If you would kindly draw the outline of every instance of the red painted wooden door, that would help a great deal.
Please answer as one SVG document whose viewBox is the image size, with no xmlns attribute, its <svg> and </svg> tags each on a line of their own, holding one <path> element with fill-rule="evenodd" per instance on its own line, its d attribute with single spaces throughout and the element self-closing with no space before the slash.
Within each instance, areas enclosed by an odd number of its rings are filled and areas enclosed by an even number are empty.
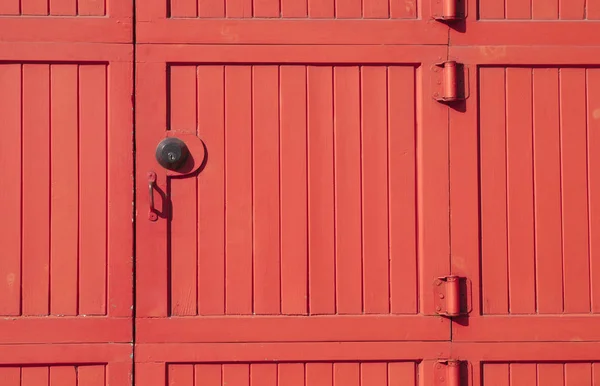
<svg viewBox="0 0 600 386">
<path fill-rule="evenodd" d="M 1 0 L 0 5 L 0 113 L 2 120 L 0 147 L 0 211 L 2 218 L 0 225 L 0 381 L 3 385 L 52 386 L 56 385 L 123 386 L 130 385 L 132 344 L 132 163 L 131 102 L 132 86 L 131 3 L 127 1 L 69 0 Z"/>
<path fill-rule="evenodd" d="M 596 327 L 600 321 L 600 257 L 597 250 L 599 239 L 599 157 L 600 59 L 597 48 L 600 41 L 591 31 L 597 29 L 600 12 L 600 1 L 549 1 L 482 0 L 470 2 L 467 22 L 451 30 L 449 56 L 469 68 L 470 95 L 465 104 L 450 111 L 450 172 L 452 272 L 472 280 L 473 311 L 468 318 L 453 324 L 453 352 L 472 363 L 476 385 L 599 385 L 597 363 L 600 359 L 600 333 Z"/>
<path fill-rule="evenodd" d="M 137 129 L 137 243 L 136 378 L 140 385 L 262 384 L 328 384 L 417 385 L 417 373 L 431 377 L 420 362 L 449 355 L 450 320 L 435 315 L 434 280 L 449 273 L 448 109 L 432 99 L 436 85 L 429 70 L 447 57 L 447 26 L 432 20 L 430 1 L 239 1 L 157 1 L 138 2 L 136 115 Z M 189 144 L 193 161 L 183 168 L 186 175 L 163 168 L 154 157 L 158 144 L 166 138 L 179 138 Z"/>
</svg>

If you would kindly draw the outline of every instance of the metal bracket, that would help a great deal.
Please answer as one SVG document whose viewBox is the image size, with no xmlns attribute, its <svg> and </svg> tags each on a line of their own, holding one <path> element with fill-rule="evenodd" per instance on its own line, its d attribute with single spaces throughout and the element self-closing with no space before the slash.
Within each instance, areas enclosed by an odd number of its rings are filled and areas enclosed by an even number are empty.
<svg viewBox="0 0 600 386">
<path fill-rule="evenodd" d="M 433 19 L 441 22 L 445 22 L 449 23 L 458 21 L 463 20 L 467 17 L 467 0 L 432 0 L 431 7 L 431 12 Z"/>
<path fill-rule="evenodd" d="M 469 72 L 468 67 L 455 61 L 449 61 L 435 64 L 432 69 L 434 80 L 434 89 L 433 98 L 441 103 L 449 103 L 466 100 L 469 95 Z"/>
<path fill-rule="evenodd" d="M 471 301 L 471 282 L 466 278 L 462 278 L 451 274 L 450 276 L 440 277 L 434 281 L 434 302 L 436 314 L 438 315 L 452 318 L 453 317 L 468 315 L 472 308 Z"/>
<path fill-rule="evenodd" d="M 434 365 L 434 386 L 466 386 L 471 384 L 469 377 L 471 373 L 468 362 L 451 359 L 447 359 L 443 360 L 438 360 Z"/>
</svg>

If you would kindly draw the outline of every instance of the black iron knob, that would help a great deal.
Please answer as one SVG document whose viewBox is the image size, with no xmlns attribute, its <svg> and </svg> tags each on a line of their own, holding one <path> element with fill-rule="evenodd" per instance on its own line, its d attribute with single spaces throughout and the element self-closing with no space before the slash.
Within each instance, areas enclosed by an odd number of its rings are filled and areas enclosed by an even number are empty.
<svg viewBox="0 0 600 386">
<path fill-rule="evenodd" d="M 177 170 L 184 165 L 189 155 L 189 150 L 184 142 L 177 138 L 166 138 L 160 142 L 156 150 L 156 158 L 159 164 L 163 167 L 170 170 Z"/>
</svg>

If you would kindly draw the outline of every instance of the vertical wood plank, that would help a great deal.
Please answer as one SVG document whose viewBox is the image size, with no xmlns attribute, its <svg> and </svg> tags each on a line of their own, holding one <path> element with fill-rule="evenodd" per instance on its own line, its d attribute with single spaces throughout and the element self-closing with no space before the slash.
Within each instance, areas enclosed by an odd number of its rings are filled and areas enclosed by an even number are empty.
<svg viewBox="0 0 600 386">
<path fill-rule="evenodd" d="M 600 363 L 593 363 L 592 366 L 592 373 L 593 381 L 592 385 L 600 384 Z"/>
<path fill-rule="evenodd" d="M 68 315 L 73 316 L 77 314 L 78 277 L 78 211 L 79 207 L 78 138 L 78 65 L 52 65 L 51 70 L 51 181 L 51 267 L 50 312 L 54 315 Z"/>
<path fill-rule="evenodd" d="M 78 0 L 78 16 L 104 16 L 106 13 L 106 0 Z"/>
<path fill-rule="evenodd" d="M 22 130 L 21 125 L 22 77 L 21 64 L 1 64 L 0 72 L 0 114 L 3 118 L 2 137 L 0 144 L 0 158 L 3 166 L 0 170 L 0 179 L 3 183 L 3 187 L 0 191 L 0 211 L 3 217 L 0 234 L 0 243 L 3 249 L 3 255 L 0 261 L 0 277 L 5 278 L 0 284 L 0 315 L 9 316 L 21 315 L 21 210 L 22 198 L 21 193 L 22 163 Z"/>
<path fill-rule="evenodd" d="M 412 19 L 417 18 L 417 0 L 389 0 L 389 10 L 390 18 L 395 19 Z"/>
<path fill-rule="evenodd" d="M 290 386 L 305 386 L 305 365 L 301 363 L 284 363 L 278 365 L 278 385 L 283 386 L 283 385 Z"/>
<path fill-rule="evenodd" d="M 22 192 L 23 196 L 22 229 L 22 286 L 23 296 L 22 312 L 24 316 L 47 315 L 49 311 L 49 299 L 50 203 L 49 197 L 50 193 L 50 107 L 49 66 L 40 64 L 28 64 L 23 66 L 23 161 Z"/>
<path fill-rule="evenodd" d="M 133 102 L 131 96 L 133 92 L 133 67 L 131 62 L 111 62 L 108 68 L 108 100 L 109 104 L 107 150 L 108 156 L 108 238 L 107 242 L 108 254 L 107 258 L 108 270 L 108 316 L 131 316 L 133 301 L 133 278 L 131 273 L 133 269 L 133 238 L 131 202 L 133 198 L 133 183 L 131 173 L 133 166 L 133 158 L 132 145 L 133 135 L 130 129 L 133 123 Z"/>
<path fill-rule="evenodd" d="M 535 20 L 557 20 L 559 15 L 559 0 L 532 0 L 532 18 Z"/>
<path fill-rule="evenodd" d="M 536 385 L 536 365 L 528 363 L 512 363 L 509 368 L 510 378 L 510 386 L 525 386 Z M 537 383 L 537 385 L 545 385 L 545 383 Z"/>
<path fill-rule="evenodd" d="M 508 238 L 509 296 L 509 313 L 514 314 L 530 314 L 535 312 L 535 270 L 533 196 L 533 181 L 532 108 L 532 102 L 531 69 L 512 69 L 508 68 L 506 74 L 506 151 Z"/>
<path fill-rule="evenodd" d="M 94 386 L 106 386 L 106 379 L 106 367 L 103 365 L 87 365 L 85 366 L 78 366 L 77 375 L 77 385 Z"/>
<path fill-rule="evenodd" d="M 388 94 L 387 98 L 388 122 L 387 134 L 388 138 L 388 158 L 387 162 L 388 173 L 389 243 L 391 312 L 395 314 L 416 313 L 418 301 L 417 279 L 418 275 L 417 266 L 416 203 L 416 149 L 415 126 L 416 106 L 415 83 L 415 67 L 403 66 L 388 67 Z"/>
<path fill-rule="evenodd" d="M 483 314 L 507 314 L 509 310 L 508 287 L 507 279 L 508 275 L 507 224 L 507 193 L 506 184 L 507 180 L 506 157 L 505 70 L 501 68 L 480 69 L 480 126 L 487 129 L 480 132 L 481 182 L 481 239 L 482 257 L 481 261 Z"/>
<path fill-rule="evenodd" d="M 334 0 L 308 0 L 308 14 L 309 18 L 333 18 L 335 14 Z"/>
<path fill-rule="evenodd" d="M 2 379 L 3 386 L 21 386 L 21 369 L 18 367 L 2 367 L 0 370 L 0 379 Z"/>
<path fill-rule="evenodd" d="M 73 16 L 77 15 L 77 0 L 49 0 L 50 15 L 57 16 Z"/>
<path fill-rule="evenodd" d="M 498 363 L 486 363 L 483 368 L 483 380 L 482 384 L 485 385 L 493 384 L 496 386 L 515 386 L 510 383 L 511 382 L 509 368 L 510 364 Z"/>
<path fill-rule="evenodd" d="M 362 13 L 364 18 L 375 19 L 381 19 L 389 17 L 389 5 L 388 0 L 363 0 L 362 9 Z"/>
<path fill-rule="evenodd" d="M 252 17 L 252 0 L 225 0 L 226 4 L 225 9 L 227 18 L 248 18 Z"/>
<path fill-rule="evenodd" d="M 362 273 L 361 252 L 362 248 L 361 219 L 360 160 L 360 95 L 359 91 L 360 83 L 358 67 L 335 67 L 334 72 L 334 111 L 335 175 L 336 219 L 336 259 L 337 313 L 342 314 L 356 314 L 362 312 Z"/>
<path fill-rule="evenodd" d="M 315 386 L 333 386 L 333 365 L 330 363 L 307 363 L 305 371 L 306 373 L 306 385 Z"/>
<path fill-rule="evenodd" d="M 599 20 L 600 18 L 600 1 L 596 0 L 588 0 L 586 4 L 586 19 L 589 20 Z"/>
<path fill-rule="evenodd" d="M 79 219 L 79 313 L 86 315 L 103 315 L 106 311 L 106 276 L 107 268 L 106 264 L 107 210 L 107 161 L 106 66 L 86 65 L 79 68 L 79 110 L 80 114 L 79 127 L 79 164 L 80 198 Z"/>
<path fill-rule="evenodd" d="M 138 239 L 144 239 L 144 243 L 136 243 L 136 285 L 138 290 L 136 296 L 136 316 L 141 317 L 167 317 L 169 313 L 168 302 L 169 291 L 168 280 L 168 265 L 167 256 L 168 252 L 167 221 L 146 221 L 150 203 L 149 199 L 147 174 L 156 164 L 155 153 L 150 151 L 136 153 L 137 172 L 136 185 L 136 197 L 137 207 L 144 211 L 139 214 L 144 221 L 136 221 L 136 234 Z M 146 129 L 136 137 L 136 146 L 140 149 L 154 149 L 163 137 L 169 124 L 167 120 L 168 72 L 166 63 L 154 62 L 136 63 L 136 75 L 141 79 L 152 79 L 152 82 L 138 82 L 135 89 L 136 103 L 135 110 L 136 124 Z M 161 211 L 165 217 L 168 209 L 167 202 L 155 192 L 157 210 Z M 159 174 L 157 185 L 163 193 L 167 191 L 167 178 Z M 147 237 L 154 234 L 158 237 Z"/>
<path fill-rule="evenodd" d="M 505 19 L 505 0 L 479 0 L 479 19 Z"/>
<path fill-rule="evenodd" d="M 21 370 L 21 386 L 44 386 L 49 385 L 49 367 L 22 367 Z M 89 386 L 95 386 L 94 384 Z"/>
<path fill-rule="evenodd" d="M 21 0 L 21 15 L 41 16 L 45 16 L 49 15 L 49 11 L 48 7 L 49 3 L 48 0 Z"/>
<path fill-rule="evenodd" d="M 273 363 L 261 363 L 257 364 L 252 364 L 250 368 L 250 386 L 278 386 L 277 381 L 277 364 Z"/>
<path fill-rule="evenodd" d="M 194 386 L 195 378 L 194 372 L 195 368 L 193 364 L 184 364 L 180 365 L 169 365 L 167 370 L 168 374 L 168 386 Z"/>
<path fill-rule="evenodd" d="M 111 362 L 105 367 L 105 371 L 106 385 L 129 385 L 132 383 L 133 371 L 133 363 L 129 362 Z M 150 386 L 150 383 L 144 381 L 144 385 Z M 132 348 L 132 354 L 133 352 L 133 346 Z"/>
<path fill-rule="evenodd" d="M 588 113 L 587 122 L 587 162 L 588 194 L 589 216 L 589 241 L 591 280 L 591 301 L 593 313 L 600 313 L 600 151 L 600 118 L 600 69 L 587 69 L 587 109 Z"/>
<path fill-rule="evenodd" d="M 49 386 L 77 386 L 77 375 L 74 366 L 54 366 L 49 368 L 50 372 Z"/>
<path fill-rule="evenodd" d="M 198 0 L 177 0 L 170 2 L 170 13 L 171 17 L 176 18 L 195 18 L 198 14 L 197 10 L 198 4 Z"/>
<path fill-rule="evenodd" d="M 586 0 L 560 0 L 559 9 L 559 18 L 562 20 L 584 20 L 586 11 Z"/>
<path fill-rule="evenodd" d="M 358 363 L 334 363 L 334 369 L 333 386 L 359 386 L 360 382 L 360 369 Z"/>
<path fill-rule="evenodd" d="M 335 234 L 334 223 L 334 176 L 333 153 L 333 90 L 332 86 L 333 78 L 333 68 L 328 66 L 309 66 L 307 70 L 308 136 L 308 187 L 309 235 L 308 239 L 309 257 L 309 308 L 311 314 L 335 314 L 335 261 L 334 238 Z"/>
<path fill-rule="evenodd" d="M 273 0 L 253 0 L 253 13 L 254 17 L 272 18 L 276 18 L 280 17 L 281 13 L 280 8 L 280 2 Z"/>
<path fill-rule="evenodd" d="M 280 218 L 279 205 L 280 201 L 279 192 L 280 183 L 279 156 L 279 72 L 277 66 L 255 66 L 253 70 L 253 180 L 254 190 L 253 194 L 254 242 L 254 313 L 259 314 L 279 314 L 281 310 L 280 255 Z"/>
<path fill-rule="evenodd" d="M 361 71 L 361 100 L 362 194 L 363 220 L 362 224 L 363 244 L 362 255 L 364 312 L 370 314 L 389 313 L 389 296 L 388 215 L 388 169 L 387 84 L 387 72 L 385 67 L 363 67 Z"/>
<path fill-rule="evenodd" d="M 537 271 L 537 305 L 539 313 L 560 313 L 563 309 L 561 216 L 560 191 L 559 106 L 559 98 L 558 69 L 533 69 L 533 76 L 534 168 L 535 190 L 536 261 Z"/>
<path fill-rule="evenodd" d="M 564 375 L 565 382 L 565 386 L 593 385 L 597 384 L 592 380 L 592 364 L 588 363 L 565 363 L 565 377 Z"/>
<path fill-rule="evenodd" d="M 204 18 L 220 18 L 225 17 L 225 0 L 198 0 L 198 16 Z"/>
<path fill-rule="evenodd" d="M 563 382 L 564 376 L 563 372 L 565 367 L 559 363 L 540 363 L 537 367 L 537 373 L 538 385 L 542 386 L 563 386 Z"/>
<path fill-rule="evenodd" d="M 308 12 L 308 0 L 280 0 L 281 4 L 281 13 L 282 17 L 297 18 L 302 18 L 307 16 Z"/>
<path fill-rule="evenodd" d="M 197 183 L 195 178 L 183 178 L 179 179 L 171 178 L 170 182 L 171 210 L 170 236 L 171 246 L 170 254 L 171 294 L 171 315 L 197 315 L 197 236 Z M 196 66 L 175 66 L 171 68 L 170 98 L 171 96 L 170 129 L 175 130 L 196 131 L 197 123 Z"/>
<path fill-rule="evenodd" d="M 388 384 L 387 363 L 362 363 L 360 371 L 361 381 L 360 379 L 361 385 L 380 386 L 387 386 Z"/>
<path fill-rule="evenodd" d="M 282 314 L 307 314 L 308 265 L 307 236 L 307 165 L 306 98 L 306 66 L 282 66 L 280 70 L 281 116 L 280 140 L 281 144 L 280 160 L 281 166 L 281 304 Z"/>
<path fill-rule="evenodd" d="M 4 0 L 0 2 L 0 15 L 20 15 L 21 12 L 20 7 L 20 0 Z"/>
<path fill-rule="evenodd" d="M 211 385 L 222 385 L 222 365 L 206 364 L 200 365 L 195 365 L 195 382 L 192 386 Z"/>
<path fill-rule="evenodd" d="M 349 18 L 362 18 L 362 0 L 335 0 L 335 17 L 340 19 Z"/>
<path fill-rule="evenodd" d="M 392 386 L 396 385 L 417 386 L 416 370 L 414 362 L 393 362 L 388 364 L 388 380 L 387 385 Z"/>
<path fill-rule="evenodd" d="M 586 80 L 585 69 L 571 69 L 565 68 L 560 70 L 560 128 L 562 179 L 562 216 L 564 287 L 564 312 L 569 313 L 590 313 L 590 273 L 588 249 L 589 244 L 588 233 L 588 208 L 586 142 Z"/>
<path fill-rule="evenodd" d="M 225 313 L 225 200 L 225 172 L 224 85 L 224 66 L 200 66 L 197 71 L 198 85 L 198 109 L 199 135 L 209 150 L 208 159 L 205 167 L 198 177 L 198 251 L 199 255 L 198 260 L 198 310 L 200 315 L 221 315 Z"/>
<path fill-rule="evenodd" d="M 252 164 L 251 143 L 252 139 L 251 104 L 251 70 L 249 66 L 230 66 L 225 68 L 225 149 L 226 159 L 225 164 L 226 190 L 226 314 L 242 314 L 246 315 L 252 313 L 252 208 Z"/>
<path fill-rule="evenodd" d="M 531 0 L 506 0 L 506 19 L 509 19 L 513 20 L 518 19 L 524 20 L 531 19 Z"/>
<path fill-rule="evenodd" d="M 537 365 L 537 385 L 544 386 L 564 386 L 564 365 L 559 363 L 543 363 Z M 531 383 L 526 383 L 524 382 L 520 385 L 515 386 L 522 386 L 531 385 Z M 535 366 L 532 363 L 530 366 L 531 367 Z"/>
<path fill-rule="evenodd" d="M 223 366 L 222 375 L 223 381 L 223 385 L 232 386 L 250 386 L 250 366 L 247 364 L 227 364 Z"/>
</svg>

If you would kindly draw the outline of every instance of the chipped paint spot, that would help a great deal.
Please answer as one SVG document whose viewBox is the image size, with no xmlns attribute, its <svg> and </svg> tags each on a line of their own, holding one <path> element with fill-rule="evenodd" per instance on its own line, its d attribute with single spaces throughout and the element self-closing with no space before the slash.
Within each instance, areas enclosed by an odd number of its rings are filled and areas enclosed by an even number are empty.
<svg viewBox="0 0 600 386">
<path fill-rule="evenodd" d="M 480 47 L 480 50 L 483 55 L 490 58 L 502 58 L 506 56 L 506 47 L 502 46 L 492 47 L 494 46 L 482 46 L 484 47 Z"/>
<path fill-rule="evenodd" d="M 12 289 L 12 286 L 13 288 L 15 282 L 16 276 L 14 273 L 9 273 L 6 277 L 6 279 L 8 287 Z"/>
<path fill-rule="evenodd" d="M 592 113 L 592 117 L 595 119 L 600 119 L 600 108 L 595 108 L 597 109 L 594 109 Z"/>
<path fill-rule="evenodd" d="M 405 0 L 405 8 L 407 13 L 412 15 L 413 14 L 415 13 L 415 0 Z"/>
</svg>

